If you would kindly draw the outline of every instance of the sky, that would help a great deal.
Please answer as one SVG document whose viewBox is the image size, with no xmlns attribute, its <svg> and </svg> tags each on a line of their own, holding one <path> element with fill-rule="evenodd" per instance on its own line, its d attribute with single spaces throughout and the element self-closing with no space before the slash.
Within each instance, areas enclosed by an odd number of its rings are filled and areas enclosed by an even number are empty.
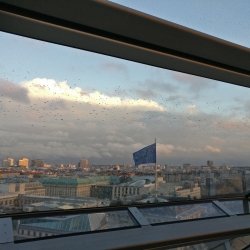
<svg viewBox="0 0 250 250">
<path fill-rule="evenodd" d="M 131 8 L 174 23 L 211 35 L 246 47 L 250 48 L 250 20 L 249 16 L 250 4 L 250 0 L 209 0 L 205 1 L 189 0 L 113 0 L 112 2 Z"/>
<path fill-rule="evenodd" d="M 10 157 L 16 160 L 25 157 L 31 159 L 42 159 L 47 163 L 67 163 L 76 164 L 80 159 L 87 158 L 91 164 L 133 164 L 132 153 L 152 143 L 157 139 L 157 160 L 158 164 L 179 165 L 186 163 L 197 166 L 205 165 L 207 160 L 213 160 L 215 165 L 226 164 L 230 166 L 249 166 L 250 132 L 249 120 L 250 94 L 249 89 L 221 82 L 128 61 L 81 50 L 65 47 L 1 32 L 0 39 L 0 160 Z M 146 0 L 142 10 L 151 9 L 152 3 Z M 159 1 L 159 16 L 163 15 L 162 6 L 163 2 Z M 165 1 L 172 7 L 174 1 Z M 132 4 L 134 1 L 124 1 Z M 176 1 L 185 4 L 186 1 Z M 152 8 L 156 12 L 157 8 Z"/>
</svg>

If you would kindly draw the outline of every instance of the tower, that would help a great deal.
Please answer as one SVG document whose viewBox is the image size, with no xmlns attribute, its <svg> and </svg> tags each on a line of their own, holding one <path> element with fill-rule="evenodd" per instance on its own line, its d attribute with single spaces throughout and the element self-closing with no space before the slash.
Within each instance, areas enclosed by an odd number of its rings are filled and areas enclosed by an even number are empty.
<svg viewBox="0 0 250 250">
<path fill-rule="evenodd" d="M 89 167 L 88 166 L 88 160 L 86 159 L 81 159 L 78 165 L 79 168 L 82 169 Z"/>
<path fill-rule="evenodd" d="M 20 167 L 23 167 L 28 168 L 29 166 L 29 159 L 27 158 L 23 158 L 19 160 L 18 160 L 17 164 L 18 163 L 17 165 Z"/>
</svg>

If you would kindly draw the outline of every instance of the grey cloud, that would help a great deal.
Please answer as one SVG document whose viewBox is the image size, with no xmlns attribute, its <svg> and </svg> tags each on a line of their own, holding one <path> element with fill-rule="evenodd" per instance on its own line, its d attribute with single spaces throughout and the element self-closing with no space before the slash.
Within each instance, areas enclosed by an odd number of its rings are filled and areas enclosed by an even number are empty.
<svg viewBox="0 0 250 250">
<path fill-rule="evenodd" d="M 6 97 L 18 102 L 25 103 L 29 103 L 30 101 L 28 97 L 28 90 L 12 82 L 2 79 L 0 79 L 0 93 L 1 97 Z"/>
<path fill-rule="evenodd" d="M 241 105 L 239 108 L 238 106 L 237 112 L 239 112 L 241 110 L 246 112 L 249 118 L 250 118 L 250 100 L 248 100 L 242 103 L 242 106 L 243 104 L 243 110 L 242 109 L 241 107 L 242 107 Z"/>
<path fill-rule="evenodd" d="M 61 99 L 62 100 L 53 100 L 49 102 L 45 102 L 47 103 L 47 108 L 50 109 L 59 109 L 59 110 L 63 108 L 66 108 L 67 104 L 66 101 L 65 101 Z"/>
<path fill-rule="evenodd" d="M 31 159 L 42 158 L 48 163 L 60 163 L 67 162 L 76 163 L 80 158 L 85 157 L 89 159 L 91 163 L 104 164 L 132 163 L 132 153 L 144 146 L 151 144 L 156 137 L 158 143 L 167 145 L 164 150 L 159 150 L 157 158 L 159 163 L 174 164 L 189 162 L 194 165 L 205 164 L 207 159 L 212 159 L 217 164 L 240 162 L 244 163 L 248 161 L 249 150 L 248 145 L 250 128 L 240 120 L 237 124 L 229 115 L 214 113 L 207 113 L 200 111 L 193 113 L 186 110 L 162 111 L 150 111 L 145 107 L 139 111 L 136 107 L 103 106 L 96 104 L 90 105 L 86 103 L 75 103 L 74 101 L 42 99 L 30 98 L 31 104 L 12 102 L 9 106 L 7 100 L 3 101 L 3 105 L 7 106 L 7 111 L 0 113 L 1 126 L 0 131 L 0 159 L 7 157 L 27 157 Z M 219 148 L 220 152 L 205 151 L 207 144 L 212 148 Z M 213 139 L 216 138 L 224 138 L 224 145 Z M 231 154 L 234 149 L 235 154 Z"/>
<path fill-rule="evenodd" d="M 183 104 L 183 102 L 187 103 L 191 103 L 190 102 L 187 96 L 179 94 L 174 94 L 176 95 L 172 95 L 167 98 L 166 97 L 166 101 L 174 102 L 181 101 Z"/>
<path fill-rule="evenodd" d="M 133 91 L 136 95 L 137 96 L 140 98 L 147 99 L 152 99 L 157 97 L 158 96 L 157 92 L 153 91 L 155 90 L 147 89 L 142 89 L 136 88 L 138 89 L 134 89 Z"/>
<path fill-rule="evenodd" d="M 127 68 L 125 64 L 119 62 L 113 63 L 115 62 L 105 62 L 99 66 L 101 67 L 99 68 L 106 70 L 112 70 L 120 72 L 124 72 L 127 73 Z"/>
<path fill-rule="evenodd" d="M 81 96 L 85 96 L 83 95 L 87 96 L 85 95 L 89 96 L 89 94 L 85 91 L 81 90 L 80 93 Z"/>
<path fill-rule="evenodd" d="M 152 89 L 153 88 L 155 90 L 166 93 L 173 93 L 177 91 L 178 90 L 178 86 L 177 86 L 173 84 L 162 81 L 151 80 L 150 79 L 146 80 L 146 81 L 142 83 L 142 85 L 147 86 L 147 87 Z"/>
<path fill-rule="evenodd" d="M 178 90 L 178 86 L 177 86 L 173 84 L 162 81 L 159 81 L 148 79 L 144 81 L 139 83 L 136 87 L 132 89 L 132 93 L 136 94 L 139 98 L 148 99 L 153 99 L 159 97 L 160 97 L 163 95 L 174 93 Z"/>
<path fill-rule="evenodd" d="M 198 96 L 199 93 L 205 89 L 211 88 L 212 89 L 217 87 L 217 82 L 213 80 L 208 79 L 201 77 L 196 76 L 183 73 L 176 72 L 172 72 L 172 76 L 174 80 L 175 80 L 180 84 L 187 84 L 190 92 L 192 94 L 194 94 Z"/>
</svg>

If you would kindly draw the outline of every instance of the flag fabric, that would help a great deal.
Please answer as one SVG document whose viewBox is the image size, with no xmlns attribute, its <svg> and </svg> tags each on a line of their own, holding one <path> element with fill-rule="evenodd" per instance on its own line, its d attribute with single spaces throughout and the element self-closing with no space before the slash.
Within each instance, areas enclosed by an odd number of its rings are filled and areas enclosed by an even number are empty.
<svg viewBox="0 0 250 250">
<path fill-rule="evenodd" d="M 135 164 L 135 166 L 137 166 L 141 164 L 156 163 L 156 143 L 153 144 L 148 146 L 138 151 L 133 153 L 133 157 Z"/>
</svg>

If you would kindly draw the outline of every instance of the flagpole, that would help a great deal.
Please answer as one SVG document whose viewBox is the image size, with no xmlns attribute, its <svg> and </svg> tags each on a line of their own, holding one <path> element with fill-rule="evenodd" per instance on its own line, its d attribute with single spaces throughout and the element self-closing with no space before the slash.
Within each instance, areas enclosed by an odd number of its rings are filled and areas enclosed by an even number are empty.
<svg viewBox="0 0 250 250">
<path fill-rule="evenodd" d="M 157 183 L 157 160 L 155 160 L 155 202 L 159 201 L 158 200 L 158 196 Z M 155 148 L 156 146 L 156 137 L 155 139 Z"/>
</svg>

